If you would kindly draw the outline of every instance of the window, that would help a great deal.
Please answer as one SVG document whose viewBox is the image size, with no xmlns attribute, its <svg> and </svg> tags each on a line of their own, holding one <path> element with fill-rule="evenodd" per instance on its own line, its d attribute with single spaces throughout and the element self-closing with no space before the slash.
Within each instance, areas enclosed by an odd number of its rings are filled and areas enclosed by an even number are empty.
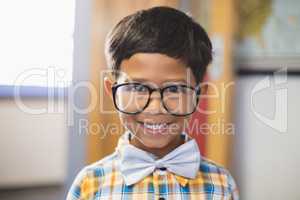
<svg viewBox="0 0 300 200">
<path fill-rule="evenodd" d="M 65 87 L 69 86 L 72 80 L 73 48 L 73 36 L 75 16 L 75 0 L 28 0 L 24 1 L 16 0 L 2 0 L 0 3 L 0 22 L 1 26 L 0 31 L 0 85 L 5 85 L 55 87 Z"/>
</svg>

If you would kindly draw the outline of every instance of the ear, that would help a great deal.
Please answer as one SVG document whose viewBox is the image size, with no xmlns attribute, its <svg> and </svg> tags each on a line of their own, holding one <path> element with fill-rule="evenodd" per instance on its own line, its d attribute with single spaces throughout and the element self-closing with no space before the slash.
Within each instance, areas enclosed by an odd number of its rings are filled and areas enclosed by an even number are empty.
<svg viewBox="0 0 300 200">
<path fill-rule="evenodd" d="M 104 78 L 104 88 L 107 95 L 109 95 L 110 98 L 113 99 L 112 88 L 113 84 L 113 80 L 107 76 Z"/>
<path fill-rule="evenodd" d="M 208 84 L 201 84 L 200 91 L 201 89 L 201 94 L 199 95 L 206 95 L 207 93 L 208 88 Z"/>
<path fill-rule="evenodd" d="M 200 93 L 198 97 L 199 99 L 197 107 L 198 107 L 203 97 L 202 95 L 207 95 L 208 90 L 208 86 L 207 82 L 201 82 L 200 85 Z"/>
</svg>

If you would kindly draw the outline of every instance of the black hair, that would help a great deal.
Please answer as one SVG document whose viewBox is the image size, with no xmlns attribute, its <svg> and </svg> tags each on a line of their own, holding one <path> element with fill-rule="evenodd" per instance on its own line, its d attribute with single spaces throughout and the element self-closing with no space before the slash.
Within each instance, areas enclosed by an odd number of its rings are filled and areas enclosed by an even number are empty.
<svg viewBox="0 0 300 200">
<path fill-rule="evenodd" d="M 179 10 L 169 7 L 159 6 L 161 7 L 153 7 L 149 9 L 139 11 L 124 18 L 110 31 L 106 38 L 105 53 L 108 66 L 115 72 L 119 70 L 121 62 L 125 59 L 129 59 L 133 55 L 137 53 L 160 53 L 179 60 L 189 67 L 190 67 L 195 77 L 197 83 L 201 82 L 208 66 L 212 59 L 212 44 L 207 34 L 203 28 L 189 16 Z"/>
</svg>

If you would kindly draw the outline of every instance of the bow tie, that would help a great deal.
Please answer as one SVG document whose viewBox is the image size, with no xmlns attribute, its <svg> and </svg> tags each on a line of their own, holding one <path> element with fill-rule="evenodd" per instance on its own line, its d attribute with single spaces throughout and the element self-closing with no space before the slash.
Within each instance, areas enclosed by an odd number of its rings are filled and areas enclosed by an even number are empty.
<svg viewBox="0 0 300 200">
<path fill-rule="evenodd" d="M 160 168 L 166 168 L 168 171 L 180 176 L 188 178 L 195 178 L 199 169 L 200 161 L 200 153 L 197 144 L 194 139 L 193 139 L 176 148 L 171 152 L 160 159 L 156 159 L 148 153 L 130 144 L 123 145 L 123 147 L 119 149 L 120 161 L 120 170 L 124 178 L 126 185 L 130 185 L 134 184 L 138 182 L 152 173 L 155 169 Z"/>
</svg>

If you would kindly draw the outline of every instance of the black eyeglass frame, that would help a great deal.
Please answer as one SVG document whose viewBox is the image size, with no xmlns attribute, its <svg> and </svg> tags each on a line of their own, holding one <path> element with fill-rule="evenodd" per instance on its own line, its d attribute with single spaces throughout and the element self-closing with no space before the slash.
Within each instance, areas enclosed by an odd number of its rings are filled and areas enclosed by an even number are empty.
<svg viewBox="0 0 300 200">
<path fill-rule="evenodd" d="M 148 106 L 151 100 L 151 95 L 154 91 L 158 91 L 160 94 L 161 101 L 164 108 L 169 114 L 176 116 L 187 116 L 193 114 L 196 110 L 199 101 L 199 97 L 201 93 L 201 89 L 200 86 L 194 87 L 182 84 L 171 85 L 161 88 L 153 88 L 148 85 L 140 83 L 132 82 L 128 82 L 119 84 L 115 83 L 112 87 L 113 100 L 115 108 L 119 111 L 125 114 L 134 115 L 138 114 L 144 111 Z M 192 112 L 185 114 L 178 114 L 170 112 L 163 100 L 163 94 L 165 90 L 171 87 L 175 87 L 173 86 L 177 86 L 189 88 L 193 90 L 195 92 L 196 96 L 196 105 Z M 143 108 L 139 111 L 133 113 L 131 112 L 126 112 L 118 108 L 116 100 L 116 93 L 118 88 L 125 85 L 140 85 L 147 88 L 149 92 L 149 97 L 147 102 Z"/>
</svg>

